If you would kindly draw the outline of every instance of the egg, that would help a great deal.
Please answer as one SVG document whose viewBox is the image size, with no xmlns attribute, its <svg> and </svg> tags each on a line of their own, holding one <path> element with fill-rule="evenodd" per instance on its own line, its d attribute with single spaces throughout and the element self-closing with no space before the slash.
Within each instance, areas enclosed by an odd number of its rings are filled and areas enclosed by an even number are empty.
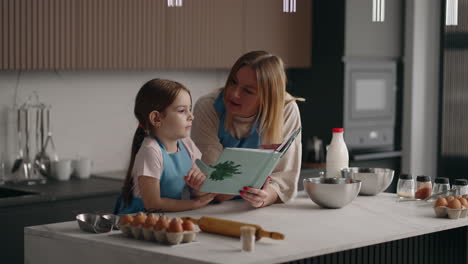
<svg viewBox="0 0 468 264">
<path fill-rule="evenodd" d="M 139 212 L 134 218 L 133 223 L 132 221 L 132 226 L 139 226 L 144 224 L 146 220 L 147 217 L 145 213 Z"/>
<path fill-rule="evenodd" d="M 468 194 L 466 194 L 462 196 L 463 198 L 468 199 Z"/>
<path fill-rule="evenodd" d="M 181 223 L 179 219 L 181 218 L 173 218 L 170 223 L 169 225 L 168 232 L 174 233 L 178 233 L 183 232 L 182 224 Z"/>
<path fill-rule="evenodd" d="M 183 220 L 182 226 L 184 231 L 195 231 L 195 227 L 193 223 L 191 221 L 187 220 L 185 220 L 184 222 Z"/>
<path fill-rule="evenodd" d="M 435 207 L 444 206 L 448 206 L 448 201 L 444 198 L 438 198 L 434 206 Z"/>
<path fill-rule="evenodd" d="M 464 198 L 460 198 L 460 201 L 463 207 L 464 206 L 466 208 L 468 208 L 468 200 Z"/>
<path fill-rule="evenodd" d="M 448 203 L 448 207 L 452 209 L 461 209 L 462 205 L 460 201 L 456 199 L 454 199 Z"/>
<path fill-rule="evenodd" d="M 169 228 L 169 224 L 167 216 L 162 216 L 161 218 L 160 216 L 154 227 L 154 230 L 158 231 Z"/>
<path fill-rule="evenodd" d="M 460 200 L 461 197 L 459 196 L 454 196 L 454 199 Z"/>
<path fill-rule="evenodd" d="M 149 214 L 147 217 L 145 222 L 143 226 L 146 228 L 150 228 L 156 225 L 157 222 L 159 218 L 156 214 Z"/>
<path fill-rule="evenodd" d="M 132 223 L 134 218 L 133 217 L 132 215 L 126 214 L 127 215 L 123 215 L 120 220 L 120 225 L 132 224 L 130 223 Z"/>
<path fill-rule="evenodd" d="M 455 198 L 452 196 L 447 196 L 446 198 L 447 202 L 449 202 L 453 200 Z"/>
</svg>

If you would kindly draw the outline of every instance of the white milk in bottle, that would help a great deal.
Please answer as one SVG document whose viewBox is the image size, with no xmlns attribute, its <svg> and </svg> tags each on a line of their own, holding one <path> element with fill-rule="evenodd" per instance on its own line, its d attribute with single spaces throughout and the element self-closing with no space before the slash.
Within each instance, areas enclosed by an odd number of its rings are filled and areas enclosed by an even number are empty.
<svg viewBox="0 0 468 264">
<path fill-rule="evenodd" d="M 349 159 L 348 150 L 345 143 L 343 135 L 344 129 L 342 128 L 333 128 L 332 130 L 333 134 L 332 139 L 327 151 L 326 160 L 326 172 L 325 177 L 330 178 L 342 178 L 341 171 L 342 168 L 348 168 L 349 164 Z"/>
</svg>

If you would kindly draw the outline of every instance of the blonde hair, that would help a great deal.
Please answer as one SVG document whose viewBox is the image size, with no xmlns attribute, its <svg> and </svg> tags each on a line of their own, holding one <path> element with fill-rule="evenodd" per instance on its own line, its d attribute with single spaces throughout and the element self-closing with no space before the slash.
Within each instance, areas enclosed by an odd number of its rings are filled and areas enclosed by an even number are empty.
<svg viewBox="0 0 468 264">
<path fill-rule="evenodd" d="M 252 51 L 241 56 L 235 63 L 231 69 L 224 89 L 236 79 L 236 75 L 240 68 L 247 66 L 253 69 L 256 73 L 259 99 L 260 103 L 256 119 L 259 121 L 259 128 L 262 135 L 262 144 L 280 144 L 283 140 L 284 109 L 286 104 L 292 101 L 298 100 L 302 101 L 305 99 L 293 97 L 291 100 L 286 101 L 287 94 L 286 89 L 286 75 L 284 69 L 284 64 L 280 58 L 265 51 Z M 231 128 L 232 116 L 229 112 L 226 112 L 226 118 L 225 127 L 228 131 Z"/>
</svg>

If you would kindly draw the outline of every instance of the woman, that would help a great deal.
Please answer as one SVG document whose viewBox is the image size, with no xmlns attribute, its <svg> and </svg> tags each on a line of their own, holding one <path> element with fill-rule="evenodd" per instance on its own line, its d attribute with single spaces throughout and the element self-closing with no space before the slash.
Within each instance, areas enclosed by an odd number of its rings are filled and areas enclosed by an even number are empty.
<svg viewBox="0 0 468 264">
<path fill-rule="evenodd" d="M 225 87 L 202 97 L 198 100 L 194 108 L 194 118 L 191 136 L 202 153 L 202 160 L 208 164 L 214 164 L 224 147 L 263 148 L 271 148 L 281 143 L 290 134 L 301 126 L 300 114 L 295 101 L 304 99 L 293 97 L 286 92 L 286 78 L 283 64 L 280 58 L 264 51 L 252 51 L 239 58 L 230 71 Z M 276 202 L 287 202 L 296 195 L 297 185 L 300 171 L 302 150 L 300 134 L 286 154 L 280 161 L 270 177 L 261 189 L 246 187 L 240 191 L 240 196 L 256 208 L 263 207 Z M 217 195 L 216 200 L 221 201 L 232 199 L 233 195 Z"/>
</svg>

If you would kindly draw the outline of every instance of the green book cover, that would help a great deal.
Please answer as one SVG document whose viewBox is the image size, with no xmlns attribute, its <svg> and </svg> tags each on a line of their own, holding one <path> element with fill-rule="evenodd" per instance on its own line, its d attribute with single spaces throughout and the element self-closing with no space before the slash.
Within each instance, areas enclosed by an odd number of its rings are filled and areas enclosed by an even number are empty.
<svg viewBox="0 0 468 264">
<path fill-rule="evenodd" d="M 214 165 L 207 165 L 200 160 L 196 160 L 197 165 L 207 176 L 207 177 L 200 190 L 202 192 L 227 194 L 238 195 L 244 186 L 248 186 L 260 189 L 263 185 L 267 178 L 272 172 L 281 158 L 286 152 L 294 140 L 300 132 L 301 127 L 291 134 L 285 142 L 275 149 L 260 149 L 238 148 L 225 148 Z"/>
</svg>

